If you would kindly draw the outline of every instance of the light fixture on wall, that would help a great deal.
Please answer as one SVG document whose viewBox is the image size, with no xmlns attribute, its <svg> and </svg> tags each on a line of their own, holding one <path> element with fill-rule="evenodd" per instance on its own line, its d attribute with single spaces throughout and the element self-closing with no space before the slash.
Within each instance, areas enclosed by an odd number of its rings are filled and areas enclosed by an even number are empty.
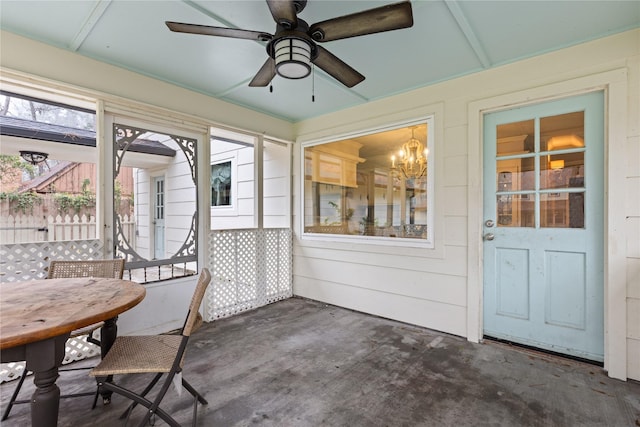
<svg viewBox="0 0 640 427">
<path fill-rule="evenodd" d="M 30 163 L 34 166 L 46 161 L 48 157 L 47 153 L 32 151 L 20 151 L 20 155 L 26 162 Z"/>
<path fill-rule="evenodd" d="M 418 126 L 411 126 L 412 136 L 406 143 L 404 143 L 398 153 L 398 158 L 395 154 L 391 156 L 391 171 L 397 173 L 401 172 L 404 177 L 408 179 L 413 179 L 421 177 L 426 174 L 427 164 L 428 150 L 422 142 L 415 138 L 415 131 Z"/>
</svg>

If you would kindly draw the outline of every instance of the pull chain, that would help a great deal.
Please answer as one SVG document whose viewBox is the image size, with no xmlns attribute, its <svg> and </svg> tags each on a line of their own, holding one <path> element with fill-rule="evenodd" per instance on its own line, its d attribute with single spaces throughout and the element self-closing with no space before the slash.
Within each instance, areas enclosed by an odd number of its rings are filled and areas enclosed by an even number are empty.
<svg viewBox="0 0 640 427">
<path fill-rule="evenodd" d="M 316 66 L 312 65 L 312 102 L 315 102 L 315 67 Z"/>
</svg>

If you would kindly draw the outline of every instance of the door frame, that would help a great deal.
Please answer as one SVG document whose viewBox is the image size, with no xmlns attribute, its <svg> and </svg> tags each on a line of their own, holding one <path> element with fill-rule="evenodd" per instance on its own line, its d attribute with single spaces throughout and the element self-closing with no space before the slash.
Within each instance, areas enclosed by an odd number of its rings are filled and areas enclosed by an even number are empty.
<svg viewBox="0 0 640 427">
<path fill-rule="evenodd" d="M 564 98 L 596 91 L 604 91 L 605 130 L 604 153 L 604 286 L 604 368 L 612 378 L 627 380 L 627 334 L 625 252 L 616 248 L 623 248 L 627 239 L 624 232 L 625 169 L 619 166 L 625 163 L 624 148 L 611 149 L 614 147 L 624 147 L 626 143 L 627 113 L 627 70 L 623 68 L 588 76 L 470 102 L 468 106 L 468 231 L 468 245 L 467 340 L 480 343 L 483 335 L 483 253 L 482 229 L 483 213 L 483 128 L 484 114 Z"/>
</svg>

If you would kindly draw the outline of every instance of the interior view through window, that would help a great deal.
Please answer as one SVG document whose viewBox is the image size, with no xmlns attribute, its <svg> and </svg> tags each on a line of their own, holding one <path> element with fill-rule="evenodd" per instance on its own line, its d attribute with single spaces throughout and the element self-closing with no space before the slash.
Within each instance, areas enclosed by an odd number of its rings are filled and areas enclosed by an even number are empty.
<svg viewBox="0 0 640 427">
<path fill-rule="evenodd" d="M 539 122 L 539 131 L 536 132 L 534 119 L 497 126 L 497 175 L 496 179 L 497 193 L 497 227 L 537 227 L 584 228 L 585 170 L 584 111 L 541 118 Z"/>
<path fill-rule="evenodd" d="M 429 231 L 432 214 L 432 201 L 429 197 L 431 178 L 429 147 L 432 133 L 431 119 L 403 127 L 336 141 L 304 147 L 304 232 L 310 234 L 326 234 L 360 236 L 374 236 L 383 238 L 430 239 Z"/>
</svg>

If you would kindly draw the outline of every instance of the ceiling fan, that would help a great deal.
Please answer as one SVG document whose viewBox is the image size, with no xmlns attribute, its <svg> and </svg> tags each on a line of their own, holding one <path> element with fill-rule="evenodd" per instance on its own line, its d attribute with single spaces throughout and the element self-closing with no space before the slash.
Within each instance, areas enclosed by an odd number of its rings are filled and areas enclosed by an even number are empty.
<svg viewBox="0 0 640 427">
<path fill-rule="evenodd" d="M 186 33 L 244 39 L 267 42 L 266 49 L 269 57 L 248 85 L 254 87 L 263 87 L 268 85 L 277 74 L 287 79 L 299 79 L 308 76 L 311 71 L 311 62 L 348 87 L 352 87 L 365 80 L 364 76 L 318 44 L 324 42 L 412 27 L 413 23 L 411 3 L 407 1 L 383 6 L 319 22 L 310 26 L 296 15 L 306 7 L 307 0 L 266 0 L 271 13 L 276 23 L 276 29 L 274 35 L 264 32 L 166 21 L 170 31 Z"/>
</svg>

